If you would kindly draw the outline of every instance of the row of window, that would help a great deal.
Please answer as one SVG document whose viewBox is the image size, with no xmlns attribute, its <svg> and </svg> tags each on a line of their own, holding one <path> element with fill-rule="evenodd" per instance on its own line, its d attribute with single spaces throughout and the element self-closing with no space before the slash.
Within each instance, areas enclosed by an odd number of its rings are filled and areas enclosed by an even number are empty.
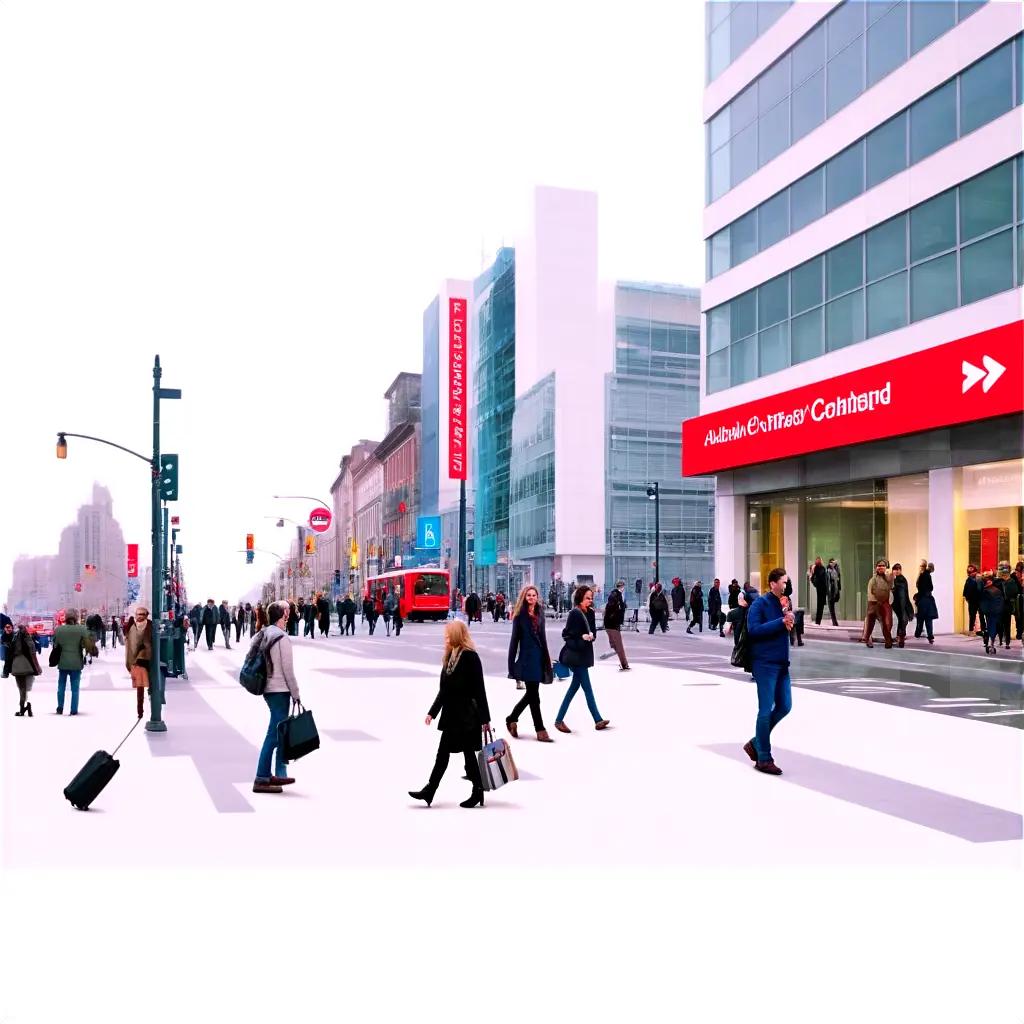
<svg viewBox="0 0 1024 1024">
<path fill-rule="evenodd" d="M 715 201 L 825 121 L 942 34 L 984 5 L 984 1 L 950 0 L 929 3 L 924 0 L 845 0 L 789 51 L 709 121 L 707 128 L 707 201 Z"/>
<path fill-rule="evenodd" d="M 792 4 L 792 0 L 748 0 L 738 3 L 733 0 L 712 0 L 706 4 L 707 59 L 706 64 L 707 82 L 712 81 L 733 62 L 758 38 L 767 31 Z"/>
<path fill-rule="evenodd" d="M 1024 158 L 1017 156 L 853 238 L 707 313 L 706 393 L 714 393 L 946 311 L 1021 285 L 1024 266 L 1021 249 L 1024 233 Z"/>
<path fill-rule="evenodd" d="M 709 279 L 734 267 L 899 172 L 1009 111 L 1024 100 L 1024 37 L 1007 42 L 828 161 L 712 236 L 707 243 L 707 275 Z"/>
</svg>

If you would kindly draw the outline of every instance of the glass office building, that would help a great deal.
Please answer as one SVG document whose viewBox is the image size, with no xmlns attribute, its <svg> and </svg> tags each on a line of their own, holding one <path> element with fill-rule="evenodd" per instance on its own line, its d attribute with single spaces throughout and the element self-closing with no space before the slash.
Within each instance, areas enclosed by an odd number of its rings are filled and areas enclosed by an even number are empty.
<svg viewBox="0 0 1024 1024">
<path fill-rule="evenodd" d="M 913 581 L 920 559 L 932 560 L 941 632 L 963 628 L 962 576 L 969 560 L 987 569 L 1023 555 L 1024 389 L 1020 371 L 1024 266 L 1024 13 L 1020 4 L 958 0 L 846 0 L 838 5 L 792 4 L 746 46 L 743 61 L 710 68 L 705 96 L 708 189 L 705 212 L 707 279 L 702 292 L 701 412 L 694 429 L 708 439 L 693 471 L 716 472 L 716 569 L 763 585 L 770 568 L 783 564 L 794 578 L 800 603 L 811 604 L 805 571 L 816 556 L 838 558 L 845 582 L 838 614 L 852 622 L 865 614 L 866 584 L 877 558 L 901 562 Z M 851 396 L 869 378 L 885 388 L 886 410 L 855 406 L 827 423 L 799 417 L 759 446 L 739 437 L 763 425 L 769 410 L 810 409 L 817 396 Z M 707 4 L 709 34 L 723 21 L 719 3 Z"/>
<path fill-rule="evenodd" d="M 713 545 L 714 478 L 708 477 L 680 478 L 681 446 L 680 422 L 698 412 L 700 367 L 699 291 L 665 285 L 621 282 L 616 289 L 614 373 L 607 375 L 605 441 L 607 555 L 605 578 L 610 585 L 620 578 L 627 579 L 631 593 L 634 579 L 653 580 L 652 562 L 655 551 L 655 508 L 646 491 L 657 480 L 660 494 L 660 577 L 666 581 L 677 575 L 690 585 L 698 578 L 706 585 L 714 578 Z"/>
<path fill-rule="evenodd" d="M 516 280 L 515 254 L 512 248 L 501 248 L 493 264 L 474 281 L 473 309 L 474 327 L 470 386 L 473 396 L 471 459 L 474 494 L 473 552 L 472 581 L 478 591 L 508 589 L 507 570 L 509 555 L 509 480 L 513 418 L 515 410 Z"/>
</svg>

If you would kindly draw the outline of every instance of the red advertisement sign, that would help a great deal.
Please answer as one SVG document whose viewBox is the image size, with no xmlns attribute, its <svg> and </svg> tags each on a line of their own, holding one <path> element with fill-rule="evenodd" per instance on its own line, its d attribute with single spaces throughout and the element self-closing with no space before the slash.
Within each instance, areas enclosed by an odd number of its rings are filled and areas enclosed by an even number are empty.
<svg viewBox="0 0 1024 1024">
<path fill-rule="evenodd" d="M 467 310 L 467 300 L 460 298 L 449 298 L 449 458 L 448 475 L 450 479 L 466 480 L 467 476 L 467 449 L 466 445 L 468 410 Z"/>
<path fill-rule="evenodd" d="M 776 395 L 682 422 L 682 475 L 700 475 L 839 447 L 893 437 L 1024 411 L 1024 321 L 1017 322 Z"/>
<path fill-rule="evenodd" d="M 138 578 L 138 568 L 139 548 L 138 544 L 127 544 L 127 576 L 130 578 Z"/>
</svg>

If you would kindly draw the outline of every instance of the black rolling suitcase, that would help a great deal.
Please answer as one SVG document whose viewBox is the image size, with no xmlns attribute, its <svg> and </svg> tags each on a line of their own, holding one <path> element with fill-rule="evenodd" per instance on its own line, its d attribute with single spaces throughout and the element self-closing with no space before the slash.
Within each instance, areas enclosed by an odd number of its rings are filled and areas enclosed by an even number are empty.
<svg viewBox="0 0 1024 1024">
<path fill-rule="evenodd" d="M 65 789 L 63 793 L 67 800 L 77 809 L 85 811 L 109 783 L 120 767 L 120 762 L 113 755 L 101 750 L 94 753 Z M 114 751 L 114 755 L 135 729 L 141 719 L 139 719 Z"/>
</svg>

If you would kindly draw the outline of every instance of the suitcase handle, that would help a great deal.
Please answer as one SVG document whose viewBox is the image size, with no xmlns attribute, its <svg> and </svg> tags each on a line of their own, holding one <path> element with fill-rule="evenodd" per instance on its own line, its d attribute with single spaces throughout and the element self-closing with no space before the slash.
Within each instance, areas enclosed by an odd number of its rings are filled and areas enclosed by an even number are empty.
<svg viewBox="0 0 1024 1024">
<path fill-rule="evenodd" d="M 141 718 L 138 718 L 133 726 L 111 754 L 111 757 L 115 756 L 117 752 L 130 736 L 135 729 L 142 720 Z"/>
</svg>

